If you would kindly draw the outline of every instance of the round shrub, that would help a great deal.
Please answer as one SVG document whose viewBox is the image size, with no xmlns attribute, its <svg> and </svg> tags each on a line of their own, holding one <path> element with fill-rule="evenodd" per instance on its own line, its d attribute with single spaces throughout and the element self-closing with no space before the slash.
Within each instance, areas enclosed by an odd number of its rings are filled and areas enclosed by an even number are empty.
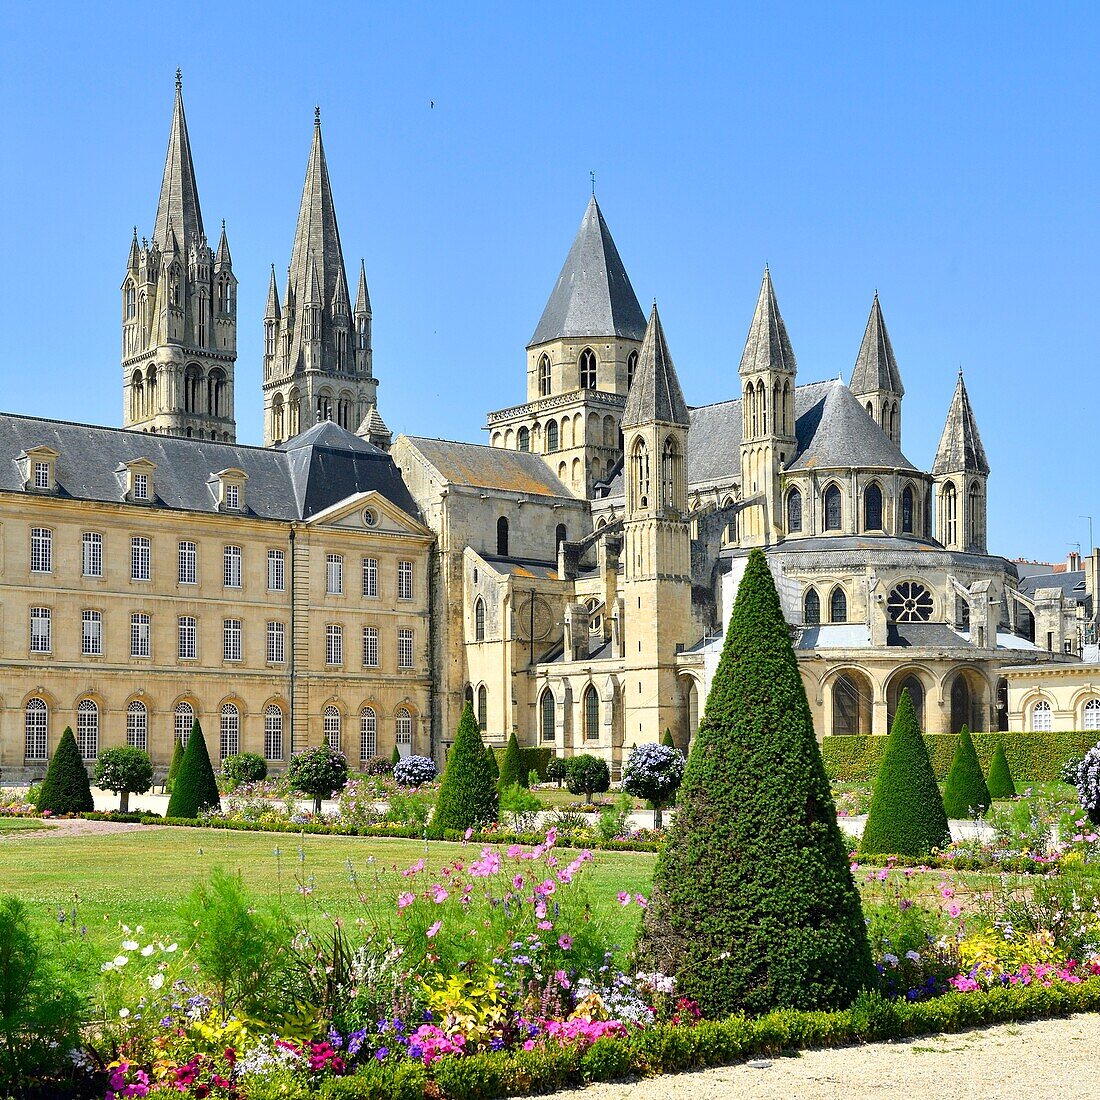
<svg viewBox="0 0 1100 1100">
<path fill-rule="evenodd" d="M 978 814 L 984 814 L 989 808 L 991 799 L 969 729 L 965 724 L 959 734 L 952 765 L 947 778 L 943 799 L 944 809 L 949 819 L 965 819 Z"/>
<path fill-rule="evenodd" d="M 593 794 L 606 792 L 610 786 L 610 773 L 606 760 L 591 754 L 580 754 L 569 759 L 567 763 L 566 784 L 572 794 L 584 794 L 586 802 L 591 802 Z"/>
<path fill-rule="evenodd" d="M 345 755 L 326 743 L 303 750 L 291 756 L 287 771 L 287 779 L 292 789 L 313 797 L 313 812 L 320 815 L 322 800 L 343 789 L 348 780 L 348 767 Z"/>
<path fill-rule="evenodd" d="M 99 788 L 120 794 L 120 813 L 126 813 L 129 809 L 129 793 L 144 793 L 152 787 L 153 777 L 153 768 L 148 752 L 132 746 L 121 746 L 103 750 L 98 757 L 95 770 L 95 782 Z"/>
<path fill-rule="evenodd" d="M 464 830 L 496 822 L 498 807 L 498 794 L 496 784 L 471 704 L 467 702 L 464 707 L 452 746 L 448 755 L 433 818 L 433 825 L 440 829 Z"/>
<path fill-rule="evenodd" d="M 546 770 L 547 778 L 556 782 L 559 788 L 560 788 L 567 774 L 567 765 L 564 759 L 555 756 L 548 762 Z"/>
<path fill-rule="evenodd" d="M 1076 784 L 1081 805 L 1092 823 L 1100 825 L 1100 742 L 1086 753 L 1078 768 Z"/>
<path fill-rule="evenodd" d="M 268 770 L 266 762 L 258 753 L 245 752 L 225 757 L 222 763 L 222 774 L 230 784 L 232 789 L 242 784 L 260 782 L 267 778 Z"/>
<path fill-rule="evenodd" d="M 431 782 L 436 778 L 438 771 L 433 760 L 423 756 L 412 755 L 398 762 L 393 769 L 393 778 L 400 786 L 409 787 L 417 787 Z"/>
<path fill-rule="evenodd" d="M 392 775 L 394 768 L 393 762 L 389 759 L 380 755 L 376 755 L 369 758 L 363 765 L 362 769 L 363 773 L 369 776 L 388 776 Z"/>
<path fill-rule="evenodd" d="M 54 814 L 65 814 L 91 812 L 94 808 L 87 772 L 71 728 L 67 726 L 51 759 L 39 793 L 37 805 L 40 812 L 48 811 Z"/>
<path fill-rule="evenodd" d="M 528 786 L 529 780 L 523 756 L 514 730 L 509 738 L 503 760 L 500 766 L 498 785 L 502 790 L 516 783 L 524 787 Z"/>
<path fill-rule="evenodd" d="M 168 817 L 196 818 L 203 809 L 216 809 L 220 807 L 220 795 L 203 733 L 200 724 L 196 718 L 186 745 L 178 773 L 174 781 L 167 811 Z"/>
<path fill-rule="evenodd" d="M 1016 797 L 1017 793 L 1003 745 L 998 744 L 991 762 L 987 783 L 987 788 L 992 799 L 1003 799 Z"/>
<path fill-rule="evenodd" d="M 664 744 L 650 744 L 633 747 L 622 773 L 622 789 L 628 793 L 652 803 L 654 810 L 654 829 L 662 828 L 661 811 L 682 784 L 685 766 L 684 756 L 675 748 Z"/>
</svg>

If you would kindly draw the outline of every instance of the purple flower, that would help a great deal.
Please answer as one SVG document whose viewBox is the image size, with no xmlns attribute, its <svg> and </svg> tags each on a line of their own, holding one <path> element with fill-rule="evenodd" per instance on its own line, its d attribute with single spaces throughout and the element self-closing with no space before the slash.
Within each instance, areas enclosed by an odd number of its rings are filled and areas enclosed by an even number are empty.
<svg viewBox="0 0 1100 1100">
<path fill-rule="evenodd" d="M 377 1049 L 374 1056 L 377 1060 L 382 1061 L 389 1055 L 389 1049 L 383 1046 Z"/>
</svg>

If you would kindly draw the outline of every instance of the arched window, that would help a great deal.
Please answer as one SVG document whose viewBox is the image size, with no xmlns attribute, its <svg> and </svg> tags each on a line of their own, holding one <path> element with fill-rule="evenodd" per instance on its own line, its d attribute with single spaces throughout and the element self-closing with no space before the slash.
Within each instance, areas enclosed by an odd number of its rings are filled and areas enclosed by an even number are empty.
<svg viewBox="0 0 1100 1100">
<path fill-rule="evenodd" d="M 579 381 L 581 389 L 595 389 L 597 380 L 597 362 L 595 354 L 590 348 L 585 348 L 581 353 L 579 361 Z"/>
<path fill-rule="evenodd" d="M 540 703 L 541 740 L 546 741 L 555 741 L 555 700 L 551 691 L 548 689 L 543 692 Z"/>
<path fill-rule="evenodd" d="M 538 371 L 538 392 L 539 396 L 548 396 L 551 391 L 551 365 L 548 356 L 544 355 L 539 359 L 537 371 Z"/>
<path fill-rule="evenodd" d="M 530 430 L 525 426 L 520 428 L 517 433 L 517 450 L 526 453 L 530 451 Z"/>
<path fill-rule="evenodd" d="M 377 720 L 375 710 L 370 707 L 363 707 L 360 716 L 360 760 L 365 761 L 377 755 Z"/>
<path fill-rule="evenodd" d="M 824 492 L 824 529 L 828 531 L 841 529 L 842 523 L 842 499 L 840 489 L 833 483 Z"/>
<path fill-rule="evenodd" d="M 839 585 L 833 589 L 830 598 L 830 622 L 835 623 L 847 623 L 847 602 L 844 590 Z"/>
<path fill-rule="evenodd" d="M 789 380 L 785 380 L 783 388 L 782 407 L 783 418 L 782 429 L 783 434 L 788 436 L 793 435 L 791 403 L 791 386 Z"/>
<path fill-rule="evenodd" d="M 198 414 L 203 411 L 202 406 L 202 395 L 204 380 L 201 368 L 196 364 L 191 364 L 185 369 L 184 386 L 185 412 L 191 414 Z"/>
<path fill-rule="evenodd" d="M 405 758 L 412 754 L 412 719 L 408 708 L 403 707 L 398 709 L 395 716 L 395 743 L 400 757 Z"/>
<path fill-rule="evenodd" d="M 222 706 L 220 716 L 220 752 L 223 760 L 228 756 L 240 754 L 240 716 L 238 708 L 234 704 L 228 703 Z"/>
<path fill-rule="evenodd" d="M 665 441 L 662 452 L 662 506 L 682 511 L 683 506 L 682 495 L 682 464 L 680 450 L 675 439 L 670 436 Z"/>
<path fill-rule="evenodd" d="M 1045 700 L 1039 700 L 1032 706 L 1031 715 L 1031 731 L 1036 732 L 1050 732 L 1052 728 L 1052 712 L 1050 703 Z"/>
<path fill-rule="evenodd" d="M 125 293 L 125 315 L 127 319 L 133 319 L 136 315 L 136 291 L 133 282 L 127 282 Z"/>
<path fill-rule="evenodd" d="M 874 417 L 874 412 L 872 402 L 868 401 L 866 404 L 866 410 L 869 416 L 873 419 Z"/>
<path fill-rule="evenodd" d="M 852 671 L 841 675 L 834 681 L 832 689 L 832 735 L 851 735 L 866 734 L 870 730 L 872 702 L 872 691 L 869 681 L 859 673 Z"/>
<path fill-rule="evenodd" d="M 951 712 L 950 731 L 958 733 L 965 724 L 972 730 L 976 727 L 972 692 L 965 674 L 959 673 L 954 678 L 950 692 L 950 704 Z"/>
<path fill-rule="evenodd" d="M 483 684 L 479 686 L 477 693 L 477 718 L 480 731 L 485 732 L 487 724 L 488 695 L 486 686 Z"/>
<path fill-rule="evenodd" d="M 788 533 L 797 533 L 802 531 L 802 499 L 801 492 L 796 488 L 788 492 L 786 508 Z"/>
<path fill-rule="evenodd" d="M 130 397 L 131 401 L 130 420 L 135 421 L 144 418 L 144 381 L 140 370 L 135 370 L 132 376 Z"/>
<path fill-rule="evenodd" d="M 84 699 L 79 702 L 77 709 L 77 721 L 76 740 L 83 760 L 93 760 L 98 754 L 99 712 L 97 704 L 93 700 Z"/>
<path fill-rule="evenodd" d="M 316 422 L 319 423 L 332 420 L 332 396 L 327 393 L 323 393 L 318 396 L 316 403 Z"/>
<path fill-rule="evenodd" d="M 632 466 L 634 493 L 634 506 L 640 508 L 648 508 L 650 491 L 649 459 L 647 448 L 643 440 L 639 439 L 634 446 L 632 456 Z"/>
<path fill-rule="evenodd" d="M 485 640 L 485 605 L 483 600 L 479 597 L 475 602 L 474 610 L 475 628 L 475 640 L 481 642 Z"/>
<path fill-rule="evenodd" d="M 226 400 L 227 382 L 225 373 L 220 368 L 216 368 L 210 372 L 208 380 L 208 406 L 209 414 L 214 417 L 222 417 L 226 415 L 227 404 Z"/>
<path fill-rule="evenodd" d="M 953 546 L 957 541 L 957 496 L 955 487 L 952 482 L 945 482 L 941 494 L 943 543 L 947 546 Z"/>
<path fill-rule="evenodd" d="M 552 420 L 547 423 L 545 436 L 547 453 L 556 453 L 559 449 L 559 429 L 556 421 Z"/>
<path fill-rule="evenodd" d="M 768 431 L 767 424 L 767 392 L 762 381 L 758 381 L 756 393 L 758 407 L 760 420 L 760 433 L 766 436 Z"/>
<path fill-rule="evenodd" d="M 890 687 L 888 694 L 888 725 L 892 726 L 898 703 L 904 691 L 908 690 L 914 709 L 920 729 L 925 730 L 924 711 L 925 688 L 920 679 L 915 674 L 908 674 Z"/>
<path fill-rule="evenodd" d="M 981 491 L 978 481 L 973 481 L 970 485 L 968 490 L 967 543 L 967 550 L 978 550 L 981 544 L 982 522 Z"/>
<path fill-rule="evenodd" d="M 902 494 L 901 503 L 901 521 L 902 533 L 907 534 L 914 534 L 914 494 L 911 486 L 906 486 Z"/>
<path fill-rule="evenodd" d="M 598 740 L 600 735 L 600 702 L 598 693 L 593 685 L 589 685 L 584 694 L 584 731 L 586 740 Z"/>
<path fill-rule="evenodd" d="M 563 524 L 558 524 L 555 529 L 555 557 L 560 547 L 567 539 L 567 527 Z"/>
<path fill-rule="evenodd" d="M 636 373 L 638 360 L 638 355 L 637 351 L 631 351 L 628 356 L 627 361 L 627 383 L 628 389 L 631 387 Z"/>
<path fill-rule="evenodd" d="M 815 626 L 820 624 L 821 619 L 820 598 L 815 589 L 811 587 L 806 592 L 804 598 L 804 624 L 808 626 Z"/>
<path fill-rule="evenodd" d="M 870 531 L 883 530 L 883 499 L 881 487 L 876 483 L 871 483 L 864 491 L 864 529 Z"/>
<path fill-rule="evenodd" d="M 180 702 L 175 706 L 174 721 L 174 738 L 180 742 L 181 747 L 185 748 L 194 726 L 195 720 L 195 711 L 189 702 Z"/>
<path fill-rule="evenodd" d="M 336 752 L 341 751 L 341 716 L 339 710 L 334 706 L 330 705 L 325 708 L 323 715 L 323 730 L 325 741 L 329 748 Z"/>
<path fill-rule="evenodd" d="M 288 437 L 292 437 L 299 434 L 301 421 L 301 398 L 298 389 L 293 389 L 290 394 L 287 405 L 288 415 Z"/>
<path fill-rule="evenodd" d="M 280 761 L 283 757 L 283 734 L 284 718 L 282 709 L 278 705 L 272 704 L 265 709 L 264 736 L 264 755 L 267 760 Z"/>
<path fill-rule="evenodd" d="M 25 710 L 25 759 L 30 760 L 47 760 L 48 742 L 48 710 L 46 702 L 39 698 L 33 698 L 27 702 Z"/>
<path fill-rule="evenodd" d="M 144 751 L 148 750 L 148 712 L 144 703 L 134 700 L 129 703 L 127 709 L 127 716 L 126 735 L 127 745 Z"/>
<path fill-rule="evenodd" d="M 509 552 L 509 523 L 506 517 L 502 516 L 498 518 L 496 529 L 496 536 L 497 554 L 503 556 L 507 556 Z"/>
<path fill-rule="evenodd" d="M 1087 701 L 1084 706 L 1083 711 L 1082 729 L 1086 731 L 1095 731 L 1100 730 L 1100 699 L 1092 698 Z"/>
<path fill-rule="evenodd" d="M 285 429 L 284 402 L 281 394 L 276 394 L 272 406 L 272 436 L 276 442 L 281 442 L 285 437 Z"/>
<path fill-rule="evenodd" d="M 889 434 L 891 439 L 896 443 L 899 438 L 899 407 L 896 401 L 891 406 L 890 421 L 890 425 Z"/>
</svg>

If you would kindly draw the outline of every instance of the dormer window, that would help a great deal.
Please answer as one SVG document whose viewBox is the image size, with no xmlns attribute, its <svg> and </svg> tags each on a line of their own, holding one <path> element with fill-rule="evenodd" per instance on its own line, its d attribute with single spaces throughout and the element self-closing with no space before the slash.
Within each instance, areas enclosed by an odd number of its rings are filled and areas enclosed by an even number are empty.
<svg viewBox="0 0 1100 1100">
<path fill-rule="evenodd" d="M 34 487 L 39 490 L 46 490 L 50 489 L 52 484 L 50 464 L 43 461 L 36 461 L 34 464 Z"/>
<path fill-rule="evenodd" d="M 240 487 L 238 483 L 230 482 L 225 487 L 225 504 L 227 509 L 237 511 L 240 507 Z"/>
<path fill-rule="evenodd" d="M 133 485 L 134 485 L 133 494 L 135 500 L 146 501 L 149 499 L 149 476 L 144 473 L 134 474 Z"/>
<path fill-rule="evenodd" d="M 47 446 L 38 446 L 23 452 L 17 457 L 25 489 L 32 492 L 49 493 L 56 491 L 56 463 L 60 454 Z"/>
<path fill-rule="evenodd" d="M 248 476 L 246 472 L 238 468 L 231 468 L 221 471 L 214 475 L 217 480 L 216 491 L 219 511 L 241 512 L 245 510 L 244 489 Z"/>
<path fill-rule="evenodd" d="M 130 502 L 144 504 L 153 503 L 155 496 L 154 475 L 156 467 L 152 461 L 143 457 L 122 464 L 118 471 L 123 478 L 126 497 Z"/>
</svg>

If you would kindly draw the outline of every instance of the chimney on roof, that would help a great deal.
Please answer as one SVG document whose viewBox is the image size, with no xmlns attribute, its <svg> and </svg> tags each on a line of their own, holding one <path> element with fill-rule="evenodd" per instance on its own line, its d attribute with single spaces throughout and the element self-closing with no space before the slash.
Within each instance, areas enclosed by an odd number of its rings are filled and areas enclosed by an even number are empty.
<svg viewBox="0 0 1100 1100">
<path fill-rule="evenodd" d="M 1069 555 L 1067 561 L 1067 571 L 1072 572 L 1078 571 L 1082 568 L 1081 563 L 1081 554 L 1073 550 Z"/>
</svg>

